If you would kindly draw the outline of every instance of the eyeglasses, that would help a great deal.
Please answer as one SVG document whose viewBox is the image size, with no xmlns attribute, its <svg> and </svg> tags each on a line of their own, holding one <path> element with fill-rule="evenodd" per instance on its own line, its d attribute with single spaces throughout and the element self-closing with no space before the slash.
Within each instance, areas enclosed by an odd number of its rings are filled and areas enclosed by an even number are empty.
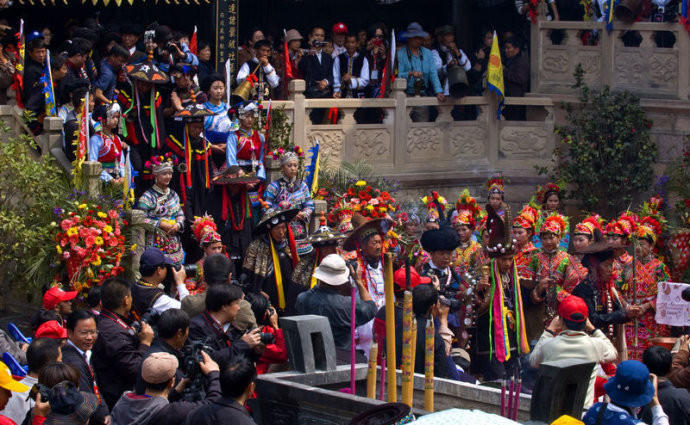
<svg viewBox="0 0 690 425">
<path fill-rule="evenodd" d="M 98 330 L 88 330 L 84 331 L 80 331 L 76 333 L 80 336 L 94 336 L 98 335 Z"/>
</svg>

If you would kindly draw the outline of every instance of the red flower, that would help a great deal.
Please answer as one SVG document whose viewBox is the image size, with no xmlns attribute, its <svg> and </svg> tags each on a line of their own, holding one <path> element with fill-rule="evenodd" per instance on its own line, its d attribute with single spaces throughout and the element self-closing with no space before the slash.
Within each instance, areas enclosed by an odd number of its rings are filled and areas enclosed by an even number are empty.
<svg viewBox="0 0 690 425">
<path fill-rule="evenodd" d="M 387 201 L 391 200 L 391 198 L 388 192 L 384 191 L 382 191 L 380 196 L 382 200 Z"/>
<path fill-rule="evenodd" d="M 687 208 L 690 208 L 690 198 L 686 199 L 685 198 L 684 202 Z"/>
<path fill-rule="evenodd" d="M 359 195 L 359 198 L 365 201 L 368 201 L 372 199 L 372 197 L 368 192 L 364 191 L 360 191 L 358 195 Z"/>
</svg>

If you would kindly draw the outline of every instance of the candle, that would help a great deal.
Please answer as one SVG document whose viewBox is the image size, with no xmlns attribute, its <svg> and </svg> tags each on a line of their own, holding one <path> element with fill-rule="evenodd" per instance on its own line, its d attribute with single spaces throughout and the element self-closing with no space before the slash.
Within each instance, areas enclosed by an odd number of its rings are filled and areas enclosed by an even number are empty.
<svg viewBox="0 0 690 425">
<path fill-rule="evenodd" d="M 516 392 L 513 410 L 512 420 L 517 421 L 517 420 L 519 405 L 521 390 L 521 379 L 519 378 L 517 379 L 516 388 Z"/>
<path fill-rule="evenodd" d="M 388 402 L 397 402 L 396 352 L 395 339 L 394 293 L 393 266 L 393 257 L 392 253 L 385 253 L 384 278 L 385 304 L 386 328 L 386 348 L 387 370 L 387 388 Z"/>
<path fill-rule="evenodd" d="M 505 418 L 505 405 L 506 385 L 506 381 L 504 378 L 501 382 L 501 388 L 500 409 L 500 415 Z"/>
<path fill-rule="evenodd" d="M 434 332 L 435 334 L 433 320 L 427 320 L 427 324 L 425 330 L 425 383 L 424 387 L 425 391 L 424 405 L 426 411 L 433 412 L 434 410 Z"/>
<path fill-rule="evenodd" d="M 413 328 L 412 299 L 412 295 L 410 291 L 405 291 L 403 302 L 403 330 L 402 353 L 401 365 L 402 373 L 402 383 L 401 388 L 402 402 L 411 406 L 412 378 L 413 369 L 412 358 L 412 332 Z"/>
<path fill-rule="evenodd" d="M 376 381 L 378 349 L 378 342 L 373 342 L 370 348 L 368 365 L 367 382 L 367 398 L 376 398 Z"/>
<path fill-rule="evenodd" d="M 352 281 L 351 292 L 351 340 L 350 357 L 351 365 L 350 372 L 350 393 L 354 395 L 355 393 L 355 374 L 356 344 L 355 340 L 356 324 L 356 300 L 357 292 L 356 285 Z"/>
</svg>

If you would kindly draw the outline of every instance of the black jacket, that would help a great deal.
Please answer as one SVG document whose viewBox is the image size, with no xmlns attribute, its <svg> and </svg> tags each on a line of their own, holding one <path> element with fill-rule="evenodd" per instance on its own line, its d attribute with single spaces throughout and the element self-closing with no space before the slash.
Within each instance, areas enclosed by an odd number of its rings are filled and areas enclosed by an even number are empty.
<svg viewBox="0 0 690 425">
<path fill-rule="evenodd" d="M 222 366 L 237 356 L 244 356 L 253 361 L 258 360 L 259 356 L 250 348 L 248 344 L 241 340 L 233 340 L 227 333 L 220 331 L 215 328 L 213 318 L 206 312 L 205 312 L 191 319 L 188 341 L 203 341 L 212 351 L 209 355 L 218 363 Z"/>
<path fill-rule="evenodd" d="M 625 311 L 620 308 L 617 303 L 613 302 L 613 311 L 610 313 L 606 312 L 603 305 L 599 302 L 600 295 L 588 278 L 586 278 L 573 289 L 572 294 L 582 298 L 586 303 L 588 308 L 590 320 L 594 327 L 601 329 L 606 332 L 607 325 L 626 323 L 628 319 Z"/>
<path fill-rule="evenodd" d="M 334 61 L 331 55 L 321 51 L 321 63 L 315 54 L 310 54 L 303 57 L 299 64 L 299 68 L 306 82 L 306 88 L 305 95 L 309 98 L 318 98 L 331 97 L 333 88 L 333 67 Z M 327 79 L 329 84 L 326 90 L 322 91 L 318 89 L 317 82 Z"/>
<path fill-rule="evenodd" d="M 246 409 L 233 399 L 223 397 L 221 399 L 205 405 L 192 412 L 187 418 L 185 425 L 256 425 L 248 413 Z"/>
<path fill-rule="evenodd" d="M 139 372 L 140 365 L 149 346 L 142 344 L 128 325 L 126 319 L 105 309 L 99 317 L 98 326 L 99 336 L 93 349 L 92 356 L 92 362 L 101 394 L 110 409 L 114 406 L 122 393 L 133 389 Z M 114 319 L 120 319 L 119 323 Z"/>
<path fill-rule="evenodd" d="M 220 389 L 219 376 L 219 372 L 211 372 L 207 378 L 208 382 L 206 396 L 204 400 L 195 402 L 183 401 L 172 402 L 162 409 L 157 412 L 150 420 L 149 425 L 182 425 L 189 414 L 195 409 L 221 399 L 222 395 Z"/>
<path fill-rule="evenodd" d="M 93 367 L 89 367 L 86 361 L 73 345 L 66 343 L 62 348 L 62 362 L 75 368 L 80 372 L 79 391 L 95 394 L 94 385 Z M 92 418 L 91 424 L 103 424 L 105 418 L 109 413 L 108 408 L 103 399 Z"/>
<path fill-rule="evenodd" d="M 677 425 L 690 425 L 690 393 L 686 389 L 676 388 L 669 380 L 659 380 L 658 385 L 658 398 L 664 412 L 668 415 L 670 424 Z M 653 423 L 650 406 L 644 406 L 639 414 L 639 418 L 645 423 L 649 424 Z"/>
<path fill-rule="evenodd" d="M 25 65 L 23 77 L 23 87 L 22 98 L 25 108 L 38 114 L 45 112 L 45 98 L 43 92 L 43 87 L 40 81 L 45 66 L 31 59 L 27 54 L 25 61 Z"/>
</svg>

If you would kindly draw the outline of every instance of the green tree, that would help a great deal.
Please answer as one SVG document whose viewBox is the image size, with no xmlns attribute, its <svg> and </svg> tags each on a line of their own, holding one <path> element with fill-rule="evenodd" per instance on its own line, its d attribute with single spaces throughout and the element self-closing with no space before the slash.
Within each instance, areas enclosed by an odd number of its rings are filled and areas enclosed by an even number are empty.
<svg viewBox="0 0 690 425">
<path fill-rule="evenodd" d="M 8 127 L 0 120 L 0 162 L 2 166 L 0 170 L 0 281 L 29 293 L 51 282 L 54 271 L 51 264 L 55 259 L 55 243 L 54 239 L 56 219 L 53 209 L 64 204 L 72 191 L 70 180 L 51 155 L 45 155 L 38 160 L 35 156 L 34 141 L 28 135 L 9 139 Z"/>
<path fill-rule="evenodd" d="M 557 127 L 555 131 L 561 142 L 554 152 L 554 165 L 550 168 L 538 167 L 540 174 L 548 174 L 553 180 L 566 180 L 569 184 L 568 197 L 580 201 L 584 209 L 612 216 L 629 207 L 636 195 L 647 190 L 651 185 L 654 174 L 652 166 L 657 157 L 657 147 L 648 134 L 653 122 L 647 119 L 638 97 L 629 92 L 612 92 L 607 85 L 599 91 L 591 90 L 583 81 L 584 72 L 579 64 L 575 72 L 576 83 L 574 87 L 580 89 L 579 100 L 576 104 L 564 103 L 568 125 Z"/>
</svg>

